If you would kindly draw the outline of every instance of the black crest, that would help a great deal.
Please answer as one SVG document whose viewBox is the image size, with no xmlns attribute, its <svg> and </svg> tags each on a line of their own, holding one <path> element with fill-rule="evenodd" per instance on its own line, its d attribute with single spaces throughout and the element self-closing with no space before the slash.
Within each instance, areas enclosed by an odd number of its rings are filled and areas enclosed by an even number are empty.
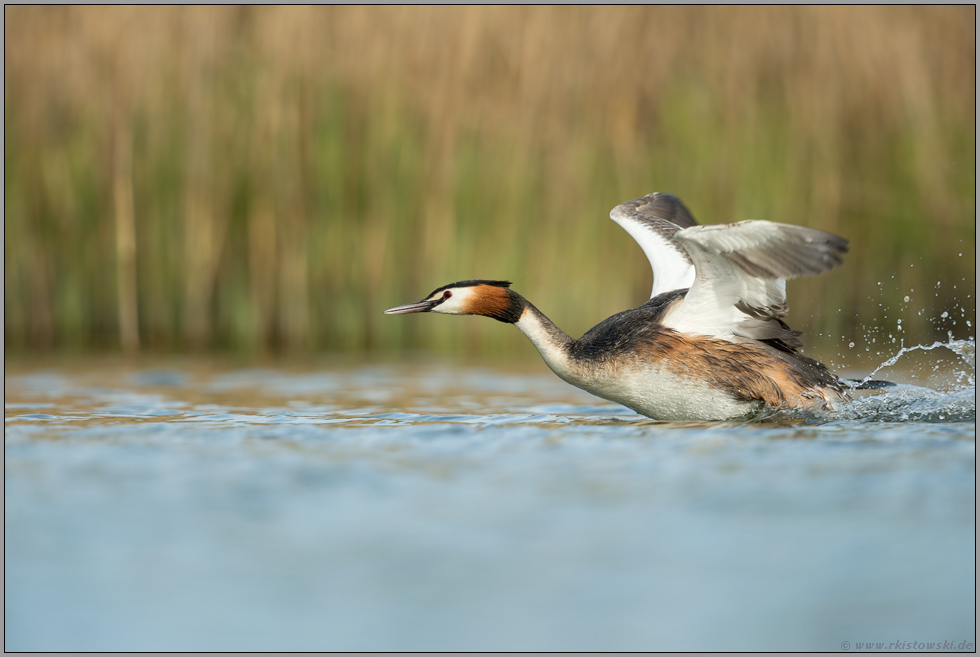
<svg viewBox="0 0 980 657">
<path fill-rule="evenodd" d="M 486 285 L 504 288 L 509 288 L 512 283 L 509 281 L 500 281 L 475 279 L 473 280 L 469 280 L 461 281 L 449 284 L 436 289 L 428 296 L 430 297 L 435 294 L 444 290 L 448 289 L 464 287 L 473 287 L 479 285 Z"/>
</svg>

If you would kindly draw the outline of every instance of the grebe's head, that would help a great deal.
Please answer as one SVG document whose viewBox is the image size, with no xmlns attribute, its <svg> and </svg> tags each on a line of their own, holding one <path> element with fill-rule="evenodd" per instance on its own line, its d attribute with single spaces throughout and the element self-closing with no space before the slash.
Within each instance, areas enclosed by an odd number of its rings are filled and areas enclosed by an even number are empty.
<svg viewBox="0 0 980 657">
<path fill-rule="evenodd" d="M 483 315 L 508 323 L 518 322 L 524 309 L 524 301 L 522 297 L 509 289 L 511 283 L 507 281 L 467 280 L 446 285 L 437 289 L 421 301 L 385 310 L 385 314 L 403 314 L 427 312 L 462 315 Z"/>
</svg>

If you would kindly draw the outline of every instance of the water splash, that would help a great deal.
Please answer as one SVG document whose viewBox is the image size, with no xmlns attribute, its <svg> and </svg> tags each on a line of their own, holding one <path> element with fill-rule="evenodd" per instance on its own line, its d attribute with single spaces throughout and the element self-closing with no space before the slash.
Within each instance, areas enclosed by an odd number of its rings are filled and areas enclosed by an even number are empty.
<svg viewBox="0 0 980 657">
<path fill-rule="evenodd" d="M 938 348 L 946 348 L 956 354 L 968 367 L 970 371 L 962 370 L 955 373 L 958 384 L 975 388 L 975 343 L 971 340 L 957 340 L 953 338 L 952 333 L 948 332 L 948 342 L 937 341 L 931 345 L 917 345 L 910 347 L 904 347 L 904 340 L 900 341 L 900 349 L 895 355 L 888 359 L 872 371 L 861 383 L 865 383 L 872 380 L 876 373 L 887 367 L 893 366 L 906 354 L 916 351 L 931 351 Z M 964 385 L 963 378 L 967 379 Z"/>
<path fill-rule="evenodd" d="M 871 392 L 837 408 L 832 415 L 835 420 L 853 420 L 863 422 L 922 422 L 939 423 L 976 422 L 975 342 L 971 340 L 957 340 L 948 332 L 948 342 L 938 341 L 930 345 L 918 345 L 907 347 L 901 344 L 898 352 L 883 362 L 861 381 L 862 384 L 873 380 L 876 374 L 886 368 L 896 365 L 904 356 L 917 351 L 929 352 L 943 347 L 958 356 L 963 366 L 949 373 L 956 380 L 953 389 L 945 392 L 917 385 L 897 384 L 880 392 Z"/>
</svg>

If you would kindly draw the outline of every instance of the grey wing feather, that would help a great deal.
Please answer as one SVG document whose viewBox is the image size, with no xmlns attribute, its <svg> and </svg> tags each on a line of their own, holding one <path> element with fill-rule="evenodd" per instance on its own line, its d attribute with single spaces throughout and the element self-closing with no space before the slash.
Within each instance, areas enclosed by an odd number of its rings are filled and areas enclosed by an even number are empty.
<svg viewBox="0 0 980 657">
<path fill-rule="evenodd" d="M 634 211 L 653 218 L 663 219 L 672 223 L 681 228 L 685 228 L 698 225 L 690 212 L 677 196 L 664 193 L 653 193 L 643 197 L 620 204 L 618 208 Z"/>
<path fill-rule="evenodd" d="M 738 240 L 731 240 L 730 244 L 720 239 L 715 252 L 724 254 L 750 276 L 767 279 L 786 279 L 820 274 L 842 263 L 842 255 L 847 252 L 847 240 L 830 233 L 807 227 L 769 223 L 768 227 L 773 233 L 763 244 L 743 244 Z"/>
</svg>

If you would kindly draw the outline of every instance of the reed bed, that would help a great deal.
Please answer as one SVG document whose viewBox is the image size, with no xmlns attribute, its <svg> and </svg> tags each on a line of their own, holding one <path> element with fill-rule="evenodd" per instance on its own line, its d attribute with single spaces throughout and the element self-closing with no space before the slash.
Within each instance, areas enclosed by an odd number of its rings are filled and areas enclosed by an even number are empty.
<svg viewBox="0 0 980 657">
<path fill-rule="evenodd" d="M 845 266 L 823 277 L 790 283 L 791 321 L 825 349 L 903 320 L 903 336 L 920 341 L 938 334 L 974 335 L 975 306 L 975 7 L 44 7 L 6 6 L 5 19 L 4 341 L 6 349 L 287 352 L 438 350 L 496 355 L 511 351 L 522 337 L 483 319 L 385 318 L 382 309 L 418 299 L 440 284 L 467 278 L 507 279 L 571 334 L 647 298 L 651 277 L 642 252 L 606 217 L 614 204 L 654 191 L 677 193 L 704 224 L 762 218 L 823 228 L 852 240 Z"/>
</svg>

